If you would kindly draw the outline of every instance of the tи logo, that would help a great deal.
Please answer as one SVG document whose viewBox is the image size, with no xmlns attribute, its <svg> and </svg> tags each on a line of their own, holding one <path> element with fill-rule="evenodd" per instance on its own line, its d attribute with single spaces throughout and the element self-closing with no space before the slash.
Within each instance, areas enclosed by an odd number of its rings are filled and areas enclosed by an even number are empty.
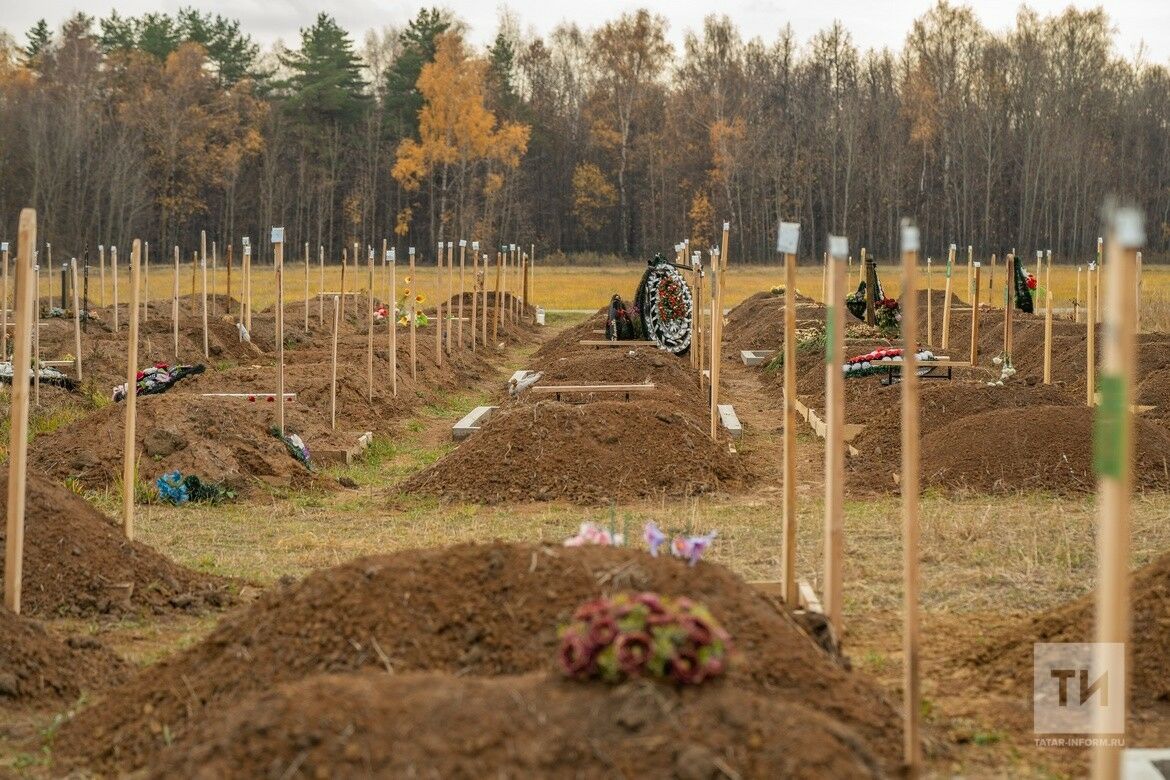
<svg viewBox="0 0 1170 780">
<path fill-rule="evenodd" d="M 1089 734 L 1096 735 L 1123 734 L 1125 730 L 1125 651 L 1123 643 L 1035 643 L 1034 648 L 1034 731 L 1038 734 Z"/>
</svg>

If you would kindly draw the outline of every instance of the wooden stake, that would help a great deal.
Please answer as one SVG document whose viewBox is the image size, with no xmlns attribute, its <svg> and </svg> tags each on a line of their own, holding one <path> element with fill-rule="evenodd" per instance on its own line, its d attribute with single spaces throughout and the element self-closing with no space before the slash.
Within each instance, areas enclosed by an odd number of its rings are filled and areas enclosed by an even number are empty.
<svg viewBox="0 0 1170 780">
<path fill-rule="evenodd" d="M 8 242 L 3 242 L 0 252 L 0 258 L 2 258 L 2 278 L 3 298 L 0 304 L 0 361 L 8 360 L 8 340 L 7 336 L 8 320 L 8 313 L 10 305 L 9 284 L 9 249 Z"/>
<path fill-rule="evenodd" d="M 1103 665 L 1111 644 L 1125 647 L 1129 640 L 1131 615 L 1130 588 L 1130 521 L 1133 486 L 1133 392 L 1136 358 L 1136 252 L 1144 243 L 1143 216 L 1137 209 L 1119 209 L 1110 215 L 1108 312 L 1105 326 L 1101 378 L 1101 403 L 1096 412 L 1095 470 L 1098 476 L 1098 576 L 1094 660 L 1098 662 L 1097 675 L 1107 670 Z M 1122 748 L 1109 739 L 1100 739 L 1092 748 L 1092 777 L 1101 780 L 1114 780 L 1122 776 Z M 1110 704 L 1126 715 L 1131 675 L 1123 668 L 1113 669 Z M 1097 707 L 1094 733 L 1102 737 L 1118 730 L 1109 725 L 1107 708 Z M 1122 719 L 1123 737 L 1126 727 Z"/>
<path fill-rule="evenodd" d="M 1077 268 L 1076 287 L 1076 294 L 1073 307 L 1074 313 L 1074 323 L 1080 324 L 1080 309 L 1081 287 L 1081 277 L 1082 269 L 1079 265 Z"/>
<path fill-rule="evenodd" d="M 117 247 L 110 247 L 110 255 L 112 278 L 112 287 L 113 309 L 112 313 L 113 327 L 114 332 L 118 332 L 119 328 L 119 314 L 118 309 L 119 305 L 118 284 L 118 274 L 117 251 Z"/>
<path fill-rule="evenodd" d="M 323 327 L 324 323 L 323 314 L 324 307 L 325 275 L 324 248 L 323 245 L 319 245 L 319 288 L 318 292 L 319 310 L 319 326 Z"/>
<path fill-rule="evenodd" d="M 439 241 L 436 259 L 435 288 L 434 294 L 436 309 L 434 326 L 435 330 L 435 361 L 437 366 L 442 367 L 442 345 L 444 326 L 442 315 L 443 308 L 441 297 L 442 270 L 443 264 L 443 243 Z"/>
<path fill-rule="evenodd" d="M 465 274 L 466 269 L 465 264 L 465 258 L 467 242 L 464 238 L 459 241 L 459 300 L 457 312 L 458 322 L 457 330 L 458 346 L 461 351 L 464 347 L 464 328 L 463 324 L 464 318 Z"/>
<path fill-rule="evenodd" d="M 105 297 L 106 287 L 106 274 L 105 249 L 104 245 L 99 245 L 100 302 L 100 306 L 104 308 L 106 299 Z"/>
<path fill-rule="evenodd" d="M 396 279 L 396 254 L 394 249 L 389 249 L 390 289 L 388 308 L 389 350 L 389 359 L 391 374 L 392 396 L 397 397 L 397 375 L 398 371 L 397 354 L 397 342 L 396 337 L 398 313 L 397 308 Z"/>
<path fill-rule="evenodd" d="M 1097 263 L 1094 286 L 1096 320 L 1099 325 L 1103 322 L 1103 313 L 1101 303 L 1101 293 L 1100 274 L 1104 268 L 1103 241 L 1101 237 L 1098 237 L 1097 248 Z"/>
<path fill-rule="evenodd" d="M 226 250 L 226 269 L 227 287 L 225 305 L 225 312 L 230 316 L 231 312 L 232 298 L 232 276 L 233 254 L 233 246 L 230 240 Z"/>
<path fill-rule="evenodd" d="M 208 272 L 206 255 L 205 254 L 200 257 L 202 284 L 201 304 L 202 312 L 203 340 L 203 349 L 205 359 L 209 359 L 209 337 L 208 304 Z"/>
<path fill-rule="evenodd" d="M 1099 282 L 1096 278 L 1096 265 L 1091 263 L 1086 271 L 1086 293 L 1087 307 L 1086 330 L 1086 387 L 1087 405 L 1091 407 L 1095 404 L 1097 362 L 1095 345 L 1097 316 L 1096 305 L 1098 293 L 1094 288 Z"/>
<path fill-rule="evenodd" d="M 139 239 L 135 239 L 132 244 L 129 273 L 130 293 L 128 353 L 125 404 L 123 479 L 123 517 L 124 531 L 127 539 L 134 540 L 134 508 L 136 488 L 136 396 L 139 326 L 138 297 L 140 271 L 139 271 L 141 247 Z"/>
<path fill-rule="evenodd" d="M 970 332 L 970 362 L 972 366 L 977 365 L 979 357 L 979 321 L 980 311 L 979 307 L 980 301 L 979 291 L 981 272 L 981 263 L 975 262 L 973 268 L 973 283 L 972 287 L 973 293 Z"/>
<path fill-rule="evenodd" d="M 331 429 L 336 430 L 336 398 L 338 354 L 338 336 L 340 328 L 340 307 L 339 296 L 333 296 L 334 312 L 332 342 L 331 378 L 330 393 Z"/>
<path fill-rule="evenodd" d="M 305 241 L 304 248 L 304 294 L 305 298 L 304 307 L 304 330 L 306 334 L 310 331 L 309 321 L 310 293 L 309 271 L 310 267 L 310 252 L 309 243 Z"/>
<path fill-rule="evenodd" d="M 373 298 L 375 263 L 374 250 L 372 246 L 368 251 L 368 276 L 367 299 L 367 399 L 372 402 L 374 383 L 374 370 L 373 366 L 375 317 L 373 303 Z M 306 326 L 307 322 L 307 305 L 306 307 Z"/>
<path fill-rule="evenodd" d="M 997 257 L 994 253 L 991 257 L 991 265 L 989 283 L 989 295 L 988 299 L 989 307 L 994 307 L 994 282 Z"/>
<path fill-rule="evenodd" d="M 35 284 L 34 299 L 34 327 L 32 336 L 33 342 L 33 359 L 34 363 L 33 380 L 33 404 L 39 408 L 40 392 L 41 353 L 40 346 L 40 326 L 41 322 L 40 309 L 40 270 L 37 253 L 34 248 L 33 255 Z"/>
<path fill-rule="evenodd" d="M 782 520 L 782 578 L 785 603 L 789 605 L 797 605 L 799 594 L 796 576 L 797 512 L 796 435 L 796 307 L 797 251 L 799 239 L 799 224 L 789 222 L 787 227 L 782 222 L 777 247 L 784 254 L 785 268 L 785 299 L 783 357 L 783 383 L 784 419 L 782 447 L 783 479 Z"/>
<path fill-rule="evenodd" d="M 24 525 L 26 502 L 27 466 L 27 448 L 29 428 L 29 385 L 27 367 L 31 365 L 34 295 L 34 289 L 38 280 L 34 271 L 33 254 L 37 239 L 36 210 L 26 208 L 21 211 L 19 221 L 13 305 L 14 324 L 13 345 L 13 379 L 11 396 L 6 515 L 5 566 L 4 594 L 6 607 L 15 614 L 21 613 Z M 4 251 L 6 271 L 8 251 L 6 246 Z"/>
<path fill-rule="evenodd" d="M 1014 288 L 1015 282 L 1015 264 L 1018 260 L 1012 252 L 1006 257 L 1004 291 L 1004 344 L 1003 351 L 1005 360 L 1010 362 L 1013 348 L 1013 324 L 1015 304 Z"/>
<path fill-rule="evenodd" d="M 932 294 L 933 290 L 932 273 L 932 260 L 927 257 L 926 266 L 927 316 L 927 334 L 926 343 L 933 345 L 933 311 Z"/>
<path fill-rule="evenodd" d="M 174 351 L 175 360 L 178 361 L 179 357 L 179 280 L 180 250 L 177 244 L 174 248 L 174 270 L 173 279 L 172 312 Z"/>
<path fill-rule="evenodd" d="M 148 321 L 150 296 L 149 287 L 149 252 L 150 246 L 149 242 L 144 242 L 143 246 L 142 267 L 143 283 L 142 320 L 144 322 Z"/>
<path fill-rule="evenodd" d="M 83 368 L 82 364 L 80 302 L 79 298 L 77 265 L 77 261 L 74 257 L 70 263 L 71 273 L 72 299 L 75 331 L 75 363 L 76 377 L 79 384 L 83 379 Z"/>
<path fill-rule="evenodd" d="M 284 256 L 284 227 L 272 229 L 272 241 L 274 245 L 274 260 L 276 291 L 275 324 L 275 333 L 277 356 L 277 427 L 281 437 L 285 437 L 285 396 L 284 367 L 285 363 L 284 352 L 283 262 Z"/>
<path fill-rule="evenodd" d="M 502 310 L 501 284 L 503 257 L 503 252 L 497 252 L 496 263 L 495 306 L 495 314 L 492 327 L 493 342 L 498 342 L 498 329 L 503 317 Z"/>
<path fill-rule="evenodd" d="M 487 325 L 489 317 L 487 299 L 487 273 L 489 257 L 487 253 L 482 253 L 482 275 L 478 283 L 482 294 L 480 311 L 480 315 L 481 342 L 486 350 L 488 344 L 487 337 Z"/>
<path fill-rule="evenodd" d="M 1135 290 L 1135 332 L 1140 333 L 1141 329 L 1142 299 L 1143 275 L 1143 262 L 1142 251 L 1136 252 L 1136 266 L 1135 273 L 1136 277 Z"/>
<path fill-rule="evenodd" d="M 718 407 L 719 395 L 721 387 L 720 379 L 723 318 L 723 293 L 722 274 L 726 267 L 726 263 L 723 259 L 729 250 L 729 222 L 724 222 L 719 254 L 712 258 L 712 313 L 710 371 L 711 388 L 710 393 L 711 405 L 710 434 L 713 441 L 717 441 L 717 427 L 719 422 Z"/>
<path fill-rule="evenodd" d="M 471 350 L 475 353 L 478 338 L 477 319 L 478 311 L 480 280 L 478 242 L 472 241 L 472 284 L 470 334 Z"/>
<path fill-rule="evenodd" d="M 252 320 L 253 298 L 252 294 L 253 286 L 252 257 L 252 248 L 250 243 L 244 245 L 244 285 L 246 288 L 245 301 L 246 307 L 245 328 L 251 335 L 252 329 Z"/>
<path fill-rule="evenodd" d="M 414 247 L 410 247 L 408 251 L 409 257 L 409 271 L 408 284 L 414 287 L 407 287 L 409 300 L 410 332 L 410 337 L 409 341 L 410 351 L 411 379 L 417 380 L 417 357 L 416 350 L 417 342 L 416 338 L 417 326 L 417 297 L 418 283 L 416 277 L 416 252 Z"/>
<path fill-rule="evenodd" d="M 1053 299 L 1051 290 L 1049 288 L 1046 292 L 1046 306 L 1044 340 L 1043 384 L 1047 385 L 1051 385 L 1052 349 L 1053 309 Z"/>
<path fill-rule="evenodd" d="M 445 303 L 445 308 L 447 309 L 446 328 L 446 354 L 451 355 L 454 322 L 452 316 L 452 300 L 454 296 L 454 243 L 448 240 L 447 245 L 447 295 Z"/>
<path fill-rule="evenodd" d="M 829 275 L 829 299 L 826 324 L 826 383 L 825 406 L 826 425 L 825 476 L 825 531 L 824 546 L 825 556 L 824 603 L 826 616 L 838 639 L 843 636 L 843 567 L 844 447 L 844 387 L 843 362 L 845 311 L 845 261 L 848 255 L 847 238 L 834 236 L 829 239 L 832 271 Z"/>
<path fill-rule="evenodd" d="M 904 221 L 902 229 L 902 353 L 901 381 L 902 421 L 902 455 L 900 488 L 902 499 L 904 583 L 903 686 L 904 760 L 907 776 L 913 778 L 920 776 L 922 762 L 920 732 L 921 695 L 920 662 L 920 585 L 919 562 L 920 537 L 919 498 L 920 489 L 919 384 L 916 361 L 917 304 L 916 289 L 919 242 L 918 230 Z M 978 271 L 972 263 L 969 255 L 969 291 L 977 298 Z M 839 372 L 841 365 L 832 365 L 832 369 Z"/>
<path fill-rule="evenodd" d="M 953 281 L 953 268 L 955 260 L 956 244 L 951 244 L 948 250 L 945 287 L 945 297 L 943 305 L 943 315 L 940 345 L 944 351 L 949 349 L 949 344 L 952 304 L 951 304 Z"/>
</svg>

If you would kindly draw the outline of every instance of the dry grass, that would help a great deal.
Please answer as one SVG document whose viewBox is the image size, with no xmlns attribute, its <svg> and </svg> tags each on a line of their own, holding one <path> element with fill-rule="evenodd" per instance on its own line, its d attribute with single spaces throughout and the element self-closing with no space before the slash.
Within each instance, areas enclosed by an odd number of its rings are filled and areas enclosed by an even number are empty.
<svg viewBox="0 0 1170 780">
<path fill-rule="evenodd" d="M 606 304 L 614 293 L 631 298 L 644 268 L 641 264 L 629 263 L 619 266 L 538 266 L 533 277 L 533 302 L 550 310 L 594 310 Z M 1143 269 L 1143 330 L 1170 329 L 1170 267 L 1148 266 Z M 779 266 L 732 266 L 724 279 L 724 304 L 730 308 L 755 293 L 782 284 L 784 270 Z M 413 284 L 408 283 L 409 270 L 401 263 L 397 268 L 398 294 L 407 288 L 423 295 L 428 303 L 448 296 L 446 270 L 440 275 L 433 266 L 417 267 Z M 1071 266 L 1054 266 L 1051 273 L 1055 307 L 1067 310 L 1076 300 L 1085 305 L 1085 272 L 1080 272 L 1081 292 L 1077 297 L 1078 270 Z M 260 311 L 275 302 L 275 275 L 271 266 L 256 266 L 253 270 L 253 308 Z M 982 269 L 980 301 L 997 307 L 1003 304 L 1004 267 L 998 264 L 993 279 L 989 265 Z M 287 264 L 285 269 L 284 294 L 288 302 L 305 300 L 305 264 Z M 152 300 L 170 300 L 174 273 L 169 266 L 155 266 L 149 276 L 149 293 Z M 804 266 L 798 270 L 798 289 L 806 295 L 823 301 L 821 266 Z M 883 265 L 877 270 L 886 294 L 897 298 L 901 289 L 900 269 Z M 96 271 L 91 271 L 90 298 L 100 305 L 112 303 L 112 274 L 108 274 L 104 297 Z M 192 286 L 192 265 L 180 267 L 180 295 L 197 294 L 202 290 L 201 276 L 197 272 Z M 346 270 L 346 290 L 365 290 L 368 285 L 368 267 Z M 957 268 L 952 290 L 961 300 L 970 301 L 965 264 Z M 341 267 L 334 265 L 325 267 L 324 290 L 341 290 Z M 226 270 L 220 267 L 212 283 L 209 269 L 209 296 L 227 294 Z M 388 296 L 389 278 L 380 265 L 375 270 L 375 296 Z M 319 267 L 309 265 L 309 298 L 314 300 L 322 287 Z M 946 282 L 943 268 L 934 268 L 930 276 L 933 289 L 942 290 Z M 120 268 L 119 301 L 125 304 L 129 283 L 125 267 Z M 238 266 L 233 269 L 231 294 L 238 299 L 241 291 L 241 276 Z M 852 290 L 859 280 L 860 268 L 856 263 L 849 268 L 848 285 Z M 47 277 L 42 277 L 40 288 L 43 300 L 50 294 Z M 918 283 L 921 290 L 927 285 L 927 273 L 923 267 Z M 519 279 L 506 280 L 506 289 L 519 289 Z M 488 273 L 488 290 L 495 289 L 495 271 Z M 59 282 L 53 284 L 54 303 L 59 305 Z M 458 290 L 458 268 L 454 269 L 454 290 Z M 469 290 L 473 276 L 469 266 L 466 277 Z"/>
</svg>

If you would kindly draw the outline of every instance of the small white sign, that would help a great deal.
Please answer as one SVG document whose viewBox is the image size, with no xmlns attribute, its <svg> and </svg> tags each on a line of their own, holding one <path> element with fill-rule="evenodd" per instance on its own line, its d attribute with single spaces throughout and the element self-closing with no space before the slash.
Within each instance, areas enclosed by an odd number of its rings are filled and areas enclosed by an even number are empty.
<svg viewBox="0 0 1170 780">
<path fill-rule="evenodd" d="M 9 251 L 9 242 L 0 242 L 0 251 L 6 252 Z"/>
<path fill-rule="evenodd" d="M 460 248 L 465 248 L 467 245 L 467 241 L 464 239 L 460 239 L 459 244 Z"/>
<path fill-rule="evenodd" d="M 247 236 L 243 236 L 241 240 L 242 241 L 242 245 L 246 248 L 250 246 L 250 238 Z"/>
<path fill-rule="evenodd" d="M 453 247 L 453 243 L 454 242 L 448 241 L 446 245 L 448 249 L 454 248 Z"/>
<path fill-rule="evenodd" d="M 957 248 L 957 246 L 954 242 L 949 245 L 949 249 L 951 252 L 955 252 Z"/>
<path fill-rule="evenodd" d="M 976 261 L 975 263 L 974 261 L 974 267 L 978 269 L 979 268 L 981 268 L 981 263 L 980 261 Z"/>
<path fill-rule="evenodd" d="M 1036 257 L 1039 261 L 1043 259 L 1043 251 L 1041 250 L 1037 250 L 1036 253 Z"/>
<path fill-rule="evenodd" d="M 273 227 L 271 230 L 271 243 L 284 243 L 284 227 Z"/>
<path fill-rule="evenodd" d="M 471 245 L 473 250 L 474 251 L 478 251 L 480 247 L 479 246 L 479 242 L 477 241 L 473 241 Z"/>
<path fill-rule="evenodd" d="M 723 221 L 723 231 L 729 231 L 730 225 L 729 221 L 725 221 L 724 223 Z"/>
<path fill-rule="evenodd" d="M 251 255 L 251 246 L 246 244 L 245 244 L 243 248 L 244 252 L 244 255 L 250 257 Z"/>
<path fill-rule="evenodd" d="M 516 249 L 516 245 L 514 244 L 510 244 L 510 251 L 515 251 Z"/>
<path fill-rule="evenodd" d="M 375 250 L 371 247 L 368 251 L 368 260 L 372 262 L 375 258 Z"/>
<path fill-rule="evenodd" d="M 409 247 L 408 251 L 409 255 L 413 256 L 416 254 L 416 250 L 414 246 L 410 247 Z"/>
<path fill-rule="evenodd" d="M 918 252 L 920 248 L 920 234 L 919 230 L 916 226 L 908 225 L 904 225 L 901 230 L 901 248 L 903 253 L 912 252 Z"/>
<path fill-rule="evenodd" d="M 393 250 L 392 249 L 385 251 L 384 258 L 384 262 L 389 262 L 393 260 Z"/>
<path fill-rule="evenodd" d="M 799 243 L 800 223 L 781 222 L 779 226 L 777 245 L 777 252 L 784 254 L 797 254 Z"/>
<path fill-rule="evenodd" d="M 847 237 L 841 236 L 831 236 L 829 238 L 829 253 L 832 258 L 836 260 L 842 261 L 846 259 L 848 255 L 848 241 Z"/>
</svg>

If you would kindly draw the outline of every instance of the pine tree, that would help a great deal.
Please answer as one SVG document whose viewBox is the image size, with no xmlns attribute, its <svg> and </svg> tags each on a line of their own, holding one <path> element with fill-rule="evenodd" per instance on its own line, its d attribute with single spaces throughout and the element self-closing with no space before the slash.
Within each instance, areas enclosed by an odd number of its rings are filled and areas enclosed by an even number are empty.
<svg viewBox="0 0 1170 780">
<path fill-rule="evenodd" d="M 25 64 L 32 68 L 36 69 L 45 52 L 53 45 L 53 35 L 44 18 L 42 18 L 25 34 L 28 42 L 24 49 L 25 59 Z"/>
<path fill-rule="evenodd" d="M 214 65 L 221 85 L 230 86 L 246 78 L 259 82 L 265 80 L 268 75 L 257 69 L 258 46 L 251 37 L 242 33 L 239 22 L 219 15 L 204 14 L 192 8 L 182 8 L 177 19 L 179 32 L 183 40 L 197 43 L 203 46 L 209 61 Z"/>
<path fill-rule="evenodd" d="M 361 72 L 361 63 L 354 51 L 353 43 L 348 34 L 328 14 L 320 13 L 313 26 L 301 30 L 301 46 L 299 50 L 281 58 L 281 63 L 292 71 L 292 76 L 282 85 L 287 92 L 286 108 L 310 127 L 352 126 L 360 117 L 370 101 Z"/>
<path fill-rule="evenodd" d="M 386 73 L 384 109 L 394 139 L 418 138 L 418 118 L 423 105 L 423 97 L 417 87 L 418 80 L 425 65 L 434 61 L 438 38 L 451 27 L 451 21 L 445 13 L 435 8 L 427 9 L 423 8 L 400 35 L 402 51 Z"/>
</svg>

